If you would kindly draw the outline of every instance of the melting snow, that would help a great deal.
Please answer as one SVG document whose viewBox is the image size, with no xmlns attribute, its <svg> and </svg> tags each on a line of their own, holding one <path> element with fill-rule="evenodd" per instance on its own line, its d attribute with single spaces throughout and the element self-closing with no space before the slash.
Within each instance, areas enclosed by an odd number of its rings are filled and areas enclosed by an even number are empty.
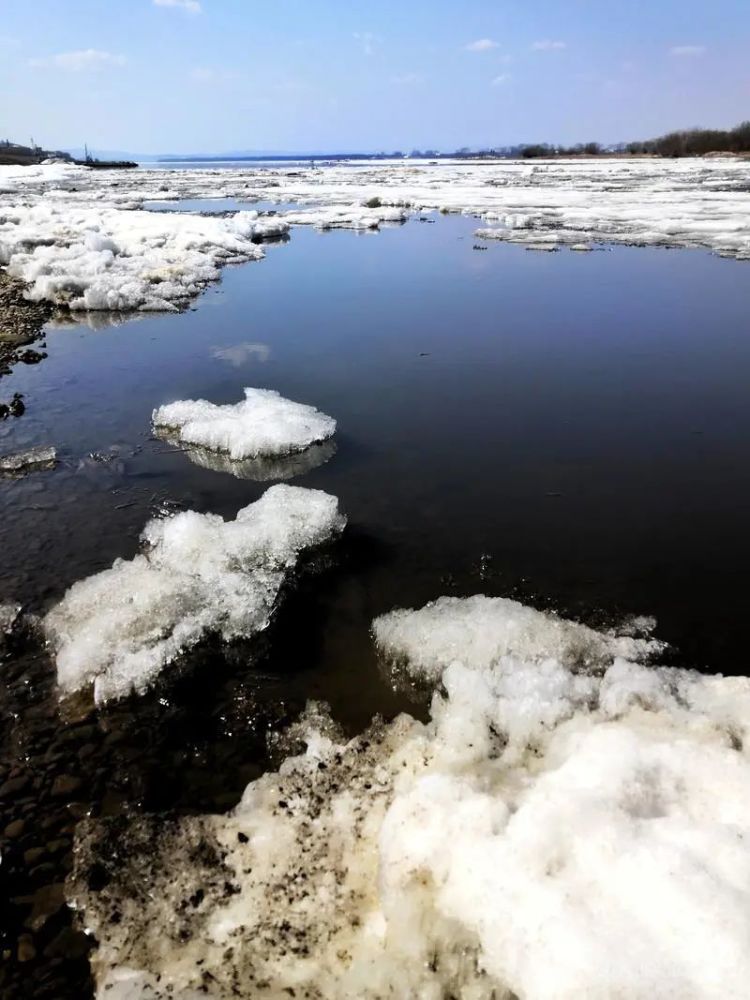
<svg viewBox="0 0 750 1000">
<path fill-rule="evenodd" d="M 327 998 L 444 997 L 547 1000 L 746 997 L 750 974 L 750 763 L 746 749 L 750 714 L 750 679 L 706 676 L 622 659 L 659 651 L 654 641 L 613 637 L 503 600 L 440 601 L 420 611 L 393 613 L 373 625 L 383 653 L 404 672 L 436 681 L 429 723 L 403 716 L 347 742 L 314 705 L 292 733 L 307 749 L 249 786 L 236 810 L 225 816 L 132 819 L 125 829 L 93 821 L 80 832 L 73 898 L 100 944 L 93 960 L 100 998 L 174 998 L 250 996 Z M 88 873 L 106 873 L 92 890 Z"/>
</svg>

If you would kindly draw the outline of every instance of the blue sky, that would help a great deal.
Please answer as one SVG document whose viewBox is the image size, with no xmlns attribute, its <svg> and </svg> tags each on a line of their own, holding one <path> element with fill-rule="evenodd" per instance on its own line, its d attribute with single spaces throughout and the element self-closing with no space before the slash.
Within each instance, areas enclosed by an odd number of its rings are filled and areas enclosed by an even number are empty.
<svg viewBox="0 0 750 1000">
<path fill-rule="evenodd" d="M 83 145 L 140 152 L 229 150 L 367 150 L 496 145 L 543 139 L 561 141 L 631 139 L 693 124 L 727 126 L 750 116 L 750 2 L 744 0 L 349 0 L 0 0 L 0 135 L 55 146 Z"/>
</svg>

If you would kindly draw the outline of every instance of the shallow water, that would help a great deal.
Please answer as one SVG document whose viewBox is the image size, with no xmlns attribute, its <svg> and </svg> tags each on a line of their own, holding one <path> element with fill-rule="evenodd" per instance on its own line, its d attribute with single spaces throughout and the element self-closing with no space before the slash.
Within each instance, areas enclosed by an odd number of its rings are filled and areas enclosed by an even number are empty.
<svg viewBox="0 0 750 1000">
<path fill-rule="evenodd" d="M 160 212 L 179 212 L 209 214 L 221 214 L 252 210 L 264 213 L 295 211 L 310 207 L 293 202 L 285 201 L 276 202 L 258 199 L 243 201 L 231 198 L 197 198 L 160 201 L 146 201 L 143 206 L 146 210 Z"/>
<path fill-rule="evenodd" d="M 87 755 L 76 762 L 60 747 L 67 730 L 56 718 L 51 665 L 38 653 L 23 653 L 5 693 L 7 774 L 20 757 L 46 764 L 40 793 L 27 793 L 22 806 L 38 824 L 61 807 L 48 788 L 55 774 L 73 769 L 84 781 L 76 796 L 95 811 L 173 808 L 187 811 L 229 807 L 265 762 L 265 731 L 297 713 L 308 697 L 325 699 L 351 732 L 362 728 L 375 712 L 421 711 L 382 680 L 368 633 L 372 618 L 396 606 L 418 606 L 445 593 L 515 595 L 590 621 L 613 621 L 631 614 L 653 614 L 676 662 L 711 671 L 745 672 L 745 574 L 750 548 L 745 522 L 750 475 L 750 362 L 748 265 L 695 251 L 616 248 L 605 252 L 540 254 L 500 243 L 475 251 L 475 220 L 452 217 L 364 234 L 295 229 L 288 244 L 269 246 L 264 261 L 230 269 L 187 314 L 140 317 L 97 330 L 81 324 L 49 330 L 43 364 L 16 368 L 0 389 L 24 394 L 27 413 L 0 424 L 0 453 L 53 444 L 60 460 L 56 470 L 0 483 L 0 602 L 15 599 L 40 613 L 73 582 L 135 552 L 139 531 L 154 512 L 175 505 L 232 516 L 268 486 L 203 468 L 149 434 L 151 410 L 178 397 L 236 402 L 246 385 L 272 388 L 333 415 L 339 423 L 336 455 L 293 482 L 336 494 L 350 525 L 330 567 L 305 579 L 284 608 L 263 649 L 206 647 L 195 655 L 179 680 L 146 697 L 85 719 Z"/>
</svg>

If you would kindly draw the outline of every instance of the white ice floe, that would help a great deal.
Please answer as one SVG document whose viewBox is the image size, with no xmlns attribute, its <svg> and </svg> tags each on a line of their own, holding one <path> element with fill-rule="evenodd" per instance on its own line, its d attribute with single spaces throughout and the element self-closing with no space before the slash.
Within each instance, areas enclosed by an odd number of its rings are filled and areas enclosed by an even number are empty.
<svg viewBox="0 0 750 1000">
<path fill-rule="evenodd" d="M 30 295 L 78 310 L 172 309 L 181 307 L 218 276 L 223 264 L 256 259 L 264 255 L 256 241 L 284 235 L 292 225 L 369 230 L 405 220 L 411 212 L 439 211 L 474 215 L 486 220 L 479 236 L 536 247 L 612 243 L 707 248 L 725 256 L 750 259 L 750 160 L 742 158 L 646 159 L 627 158 L 539 161 L 382 161 L 296 167 L 186 170 L 93 171 L 64 164 L 29 167 L 0 167 L 0 263 L 31 284 Z M 149 202 L 212 198 L 299 206 L 271 216 L 252 211 L 222 217 L 180 212 L 150 212 L 142 207 Z"/>
<path fill-rule="evenodd" d="M 335 433 L 336 421 L 313 407 L 286 399 L 274 390 L 245 388 L 245 400 L 235 404 L 219 405 L 203 400 L 184 400 L 161 406 L 153 412 L 152 421 L 157 432 L 163 432 L 184 444 L 197 446 L 224 454 L 232 460 L 282 457 L 301 452 L 313 445 L 325 441 Z"/>
<path fill-rule="evenodd" d="M 249 996 L 302 996 L 324 1000 L 459 996 L 471 1000 L 612 1000 L 722 1000 L 746 998 L 750 971 L 750 681 L 637 664 L 617 655 L 653 654 L 656 646 L 618 646 L 622 640 L 512 604 L 476 598 L 388 616 L 373 627 L 385 654 L 419 677 L 439 678 L 427 724 L 402 716 L 347 742 L 313 705 L 292 734 L 307 750 L 248 786 L 238 807 L 226 816 L 131 819 L 125 831 L 94 821 L 80 831 L 72 899 L 100 946 L 92 956 L 99 997 L 109 1000 Z"/>
<path fill-rule="evenodd" d="M 220 516 L 189 511 L 147 523 L 142 535 L 143 551 L 129 561 L 117 560 L 112 567 L 73 585 L 43 620 L 44 631 L 56 657 L 59 686 L 64 694 L 93 685 L 97 702 L 143 691 L 170 662 L 209 633 L 217 633 L 225 640 L 251 636 L 266 628 L 276 608 L 281 587 L 302 552 L 339 534 L 344 524 L 335 498 L 319 491 L 279 485 L 269 488 L 260 499 L 239 511 L 234 521 L 224 521 Z"/>
<path fill-rule="evenodd" d="M 3 455 L 0 455 L 0 475 L 13 477 L 25 475 L 29 472 L 55 468 L 56 460 L 56 451 L 54 447 L 48 446 L 40 446 L 26 451 Z"/>
</svg>

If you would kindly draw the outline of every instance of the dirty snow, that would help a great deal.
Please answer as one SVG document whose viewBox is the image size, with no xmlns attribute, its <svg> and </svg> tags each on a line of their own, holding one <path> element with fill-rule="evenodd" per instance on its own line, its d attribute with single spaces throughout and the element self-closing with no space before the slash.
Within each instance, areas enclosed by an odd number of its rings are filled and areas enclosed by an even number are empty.
<svg viewBox="0 0 750 1000">
<path fill-rule="evenodd" d="M 741 158 L 651 159 L 608 158 L 600 160 L 510 161 L 386 161 L 235 169 L 99 171 L 61 164 L 31 167 L 0 167 L 0 264 L 31 285 L 30 295 L 78 310 L 168 310 L 182 307 L 219 275 L 222 265 L 263 257 L 258 241 L 284 235 L 291 225 L 370 230 L 405 220 L 410 214 L 438 211 L 470 214 L 484 220 L 477 235 L 538 248 L 609 243 L 707 248 L 725 256 L 750 259 L 750 160 Z M 220 216 L 144 210 L 145 203 L 209 198 L 278 204 L 280 211 L 272 216 L 252 211 Z"/>
<path fill-rule="evenodd" d="M 63 694 L 93 685 L 97 702 L 145 690 L 174 659 L 209 633 L 217 633 L 225 640 L 251 636 L 266 628 L 277 606 L 280 589 L 303 551 L 322 544 L 341 532 L 344 523 L 335 498 L 319 491 L 279 485 L 269 488 L 259 500 L 240 510 L 234 521 L 224 521 L 220 516 L 187 511 L 165 519 L 151 519 L 142 532 L 142 551 L 131 560 L 117 560 L 112 567 L 73 585 L 43 620 L 44 632 L 56 658 L 58 683 Z"/>
<path fill-rule="evenodd" d="M 653 655 L 658 645 L 620 645 L 617 638 L 507 602 L 475 598 L 392 615 L 373 623 L 382 652 L 405 673 L 436 682 L 428 723 L 404 716 L 346 741 L 320 707 L 313 705 L 288 738 L 306 749 L 248 786 L 237 808 L 225 816 L 132 818 L 126 825 L 94 820 L 80 829 L 72 899 L 100 946 L 92 958 L 99 996 L 108 1000 L 249 996 L 326 998 L 387 997 L 553 1000 L 649 1000 L 654 996 L 696 1000 L 745 998 L 750 977 L 750 731 L 750 679 L 707 676 L 625 660 L 619 653 Z"/>
</svg>

